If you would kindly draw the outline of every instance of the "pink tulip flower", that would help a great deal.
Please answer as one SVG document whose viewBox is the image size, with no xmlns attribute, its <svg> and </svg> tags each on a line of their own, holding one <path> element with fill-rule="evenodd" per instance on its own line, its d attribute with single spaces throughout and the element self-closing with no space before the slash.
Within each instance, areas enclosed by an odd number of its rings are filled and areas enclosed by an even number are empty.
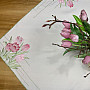
<svg viewBox="0 0 90 90">
<path fill-rule="evenodd" d="M 61 47 L 62 46 L 63 47 L 70 48 L 72 45 L 73 44 L 69 41 L 62 41 Z"/>
<path fill-rule="evenodd" d="M 61 31 L 63 32 L 60 33 L 62 37 L 63 36 L 65 38 L 69 38 L 70 37 L 70 33 L 68 32 Z"/>
<path fill-rule="evenodd" d="M 73 42 L 78 42 L 79 40 L 79 36 L 74 34 L 72 34 L 71 33 L 70 38 Z"/>
<path fill-rule="evenodd" d="M 66 27 L 64 28 L 70 29 L 70 23 L 65 23 L 69 21 L 63 20 L 65 21 L 61 23 Z"/>
<path fill-rule="evenodd" d="M 21 44 L 21 43 L 23 40 L 23 38 L 19 36 L 18 35 L 15 41 L 16 42 L 18 43 L 16 44 Z"/>
<path fill-rule="evenodd" d="M 71 33 L 71 29 L 65 28 L 64 27 L 62 31 L 65 32 Z"/>
<path fill-rule="evenodd" d="M 81 10 L 80 19 L 83 21 L 88 21 L 87 12 L 86 14 L 85 10 Z"/>
<path fill-rule="evenodd" d="M 11 51 L 14 52 L 18 51 L 20 47 L 19 48 L 19 44 L 15 43 L 11 44 L 12 43 L 8 43 L 5 48 L 7 51 Z"/>
<path fill-rule="evenodd" d="M 19 44 L 17 44 L 16 42 L 14 43 L 10 46 L 10 50 L 13 52 L 14 52 L 18 51 L 20 47 L 19 48 Z"/>
<path fill-rule="evenodd" d="M 10 43 L 8 43 L 5 48 L 8 52 L 9 51 L 12 49 L 9 48 L 13 45 Z"/>
<path fill-rule="evenodd" d="M 30 47 L 30 45 L 28 44 L 26 44 L 22 46 L 22 51 L 27 51 Z"/>
<path fill-rule="evenodd" d="M 16 62 L 20 62 L 20 61 L 24 60 L 24 55 L 22 53 L 21 55 L 17 55 L 16 58 L 15 56 Z"/>
<path fill-rule="evenodd" d="M 86 56 L 82 61 L 85 65 L 86 64 L 90 63 L 90 56 Z"/>
<path fill-rule="evenodd" d="M 64 0 L 58 0 L 59 3 L 64 3 Z"/>
<path fill-rule="evenodd" d="M 73 3 L 72 0 L 68 0 L 67 3 L 67 4 L 70 8 L 73 7 Z"/>
</svg>

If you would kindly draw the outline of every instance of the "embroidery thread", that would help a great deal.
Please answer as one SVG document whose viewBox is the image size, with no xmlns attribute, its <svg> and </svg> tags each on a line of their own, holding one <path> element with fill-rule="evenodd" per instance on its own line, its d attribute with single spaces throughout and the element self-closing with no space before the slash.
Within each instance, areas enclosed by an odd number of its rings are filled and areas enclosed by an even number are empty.
<svg viewBox="0 0 90 90">
<path fill-rule="evenodd" d="M 25 57 L 25 53 L 28 53 L 28 51 L 30 47 L 30 45 L 28 44 L 24 44 L 23 40 L 24 42 L 24 39 L 22 37 L 18 36 L 17 37 L 13 43 L 12 40 L 12 35 L 10 39 L 8 40 L 10 41 L 3 41 L 4 45 L 3 49 L 1 50 L 0 51 L 0 55 L 5 61 L 10 68 L 14 69 L 18 69 L 19 66 L 20 68 L 19 62 L 20 62 L 26 59 L 30 59 L 27 57 Z"/>
</svg>

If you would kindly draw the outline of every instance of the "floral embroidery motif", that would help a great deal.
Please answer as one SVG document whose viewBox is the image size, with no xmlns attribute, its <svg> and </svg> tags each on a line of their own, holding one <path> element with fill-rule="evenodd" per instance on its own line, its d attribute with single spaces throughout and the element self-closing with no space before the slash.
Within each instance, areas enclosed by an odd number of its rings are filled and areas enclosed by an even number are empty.
<svg viewBox="0 0 90 90">
<path fill-rule="evenodd" d="M 62 4 L 65 4 L 66 7 L 66 5 L 70 7 L 70 8 L 74 6 L 74 3 L 72 3 L 76 0 L 59 0 L 58 1 L 60 4 L 60 8 Z M 75 1 L 79 2 L 78 1 L 78 0 Z"/>
<path fill-rule="evenodd" d="M 28 44 L 24 44 L 23 40 L 24 42 L 24 39 L 22 37 L 18 36 L 17 37 L 13 43 L 12 40 L 12 36 L 8 42 L 4 41 L 5 46 L 4 47 L 1 51 L 0 49 L 0 55 L 4 60 L 5 58 L 6 62 L 10 68 L 14 69 L 18 69 L 19 66 L 20 68 L 19 62 L 20 62 L 26 59 L 30 59 L 27 57 L 26 58 L 24 54 L 29 52 L 28 51 L 30 47 L 30 45 Z"/>
</svg>

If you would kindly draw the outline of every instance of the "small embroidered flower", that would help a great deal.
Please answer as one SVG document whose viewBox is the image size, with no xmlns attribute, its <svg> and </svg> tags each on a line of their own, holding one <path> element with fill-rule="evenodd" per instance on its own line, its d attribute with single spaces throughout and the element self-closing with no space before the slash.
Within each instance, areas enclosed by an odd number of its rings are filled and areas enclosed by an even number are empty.
<svg viewBox="0 0 90 90">
<path fill-rule="evenodd" d="M 73 3 L 72 0 L 68 0 L 67 3 L 67 4 L 70 8 L 73 7 Z"/>
<path fill-rule="evenodd" d="M 22 46 L 22 51 L 27 51 L 30 47 L 30 45 L 28 44 L 26 44 Z"/>
<path fill-rule="evenodd" d="M 19 36 L 18 35 L 15 41 L 16 42 L 18 43 L 16 44 L 21 44 L 23 40 L 23 38 Z"/>
<path fill-rule="evenodd" d="M 16 42 L 14 43 L 10 46 L 10 50 L 13 52 L 14 52 L 18 51 L 20 47 L 19 48 L 19 44 L 17 44 Z"/>
<path fill-rule="evenodd" d="M 73 2 L 74 3 L 76 1 L 78 2 L 80 0 L 59 0 L 58 1 L 60 4 L 60 8 L 62 4 L 65 4 L 65 6 L 69 6 L 70 8 L 74 6 Z M 53 1 L 54 1 L 55 0 L 53 0 Z"/>
<path fill-rule="evenodd" d="M 15 56 L 16 62 L 20 62 L 20 61 L 24 60 L 24 55 L 22 53 L 21 55 L 17 55 L 16 58 Z"/>
<path fill-rule="evenodd" d="M 12 44 L 10 43 L 8 43 L 5 47 L 6 50 L 9 51 L 15 52 L 19 50 L 20 46 L 19 48 L 19 44 L 17 44 L 16 42 Z"/>
<path fill-rule="evenodd" d="M 59 3 L 64 3 L 64 0 L 58 0 Z"/>
<path fill-rule="evenodd" d="M 8 43 L 5 47 L 6 50 L 8 51 L 12 50 L 9 48 L 13 45 L 10 43 Z"/>
</svg>

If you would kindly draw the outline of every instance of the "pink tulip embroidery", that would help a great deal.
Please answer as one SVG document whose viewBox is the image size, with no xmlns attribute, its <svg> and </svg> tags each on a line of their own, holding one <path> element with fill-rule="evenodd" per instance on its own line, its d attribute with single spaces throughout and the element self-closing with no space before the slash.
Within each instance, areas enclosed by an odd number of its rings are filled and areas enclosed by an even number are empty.
<svg viewBox="0 0 90 90">
<path fill-rule="evenodd" d="M 24 60 L 24 55 L 22 53 L 21 55 L 17 55 L 16 58 L 15 56 L 16 62 L 20 62 L 20 61 Z"/>
<path fill-rule="evenodd" d="M 77 1 L 78 3 L 78 0 L 58 0 L 59 4 L 60 2 L 60 8 L 62 4 L 65 4 L 66 7 L 66 5 L 70 7 L 70 8 L 74 6 L 74 1 Z"/>
<path fill-rule="evenodd" d="M 17 44 L 21 44 L 23 40 L 23 38 L 19 36 L 17 36 L 16 40 Z"/>
<path fill-rule="evenodd" d="M 73 3 L 72 0 L 68 0 L 67 3 L 67 4 L 70 8 L 73 7 Z"/>
<path fill-rule="evenodd" d="M 12 50 L 9 48 L 13 45 L 10 43 L 8 43 L 5 47 L 6 50 L 8 51 Z"/>
<path fill-rule="evenodd" d="M 28 44 L 26 44 L 22 46 L 22 51 L 27 51 L 30 47 L 30 45 Z"/>
<path fill-rule="evenodd" d="M 29 59 L 28 57 L 25 57 L 25 55 L 24 54 L 27 53 L 30 47 L 30 45 L 29 44 L 24 44 L 24 42 L 23 41 L 25 40 L 22 37 L 18 36 L 16 38 L 15 41 L 12 41 L 12 36 L 8 42 L 7 41 L 4 41 L 6 45 L 5 45 L 5 48 L 2 49 L 2 51 L 0 51 L 0 53 L 4 59 L 5 58 L 7 60 L 7 63 L 10 68 L 12 68 L 12 69 L 18 69 L 18 67 L 20 67 L 20 65 L 18 63 L 24 60 L 24 59 Z M 23 44 L 24 44 L 24 45 Z"/>
<path fill-rule="evenodd" d="M 12 44 L 10 48 L 11 51 L 14 52 L 18 51 L 20 47 L 19 44 L 17 44 L 16 42 Z"/>
<path fill-rule="evenodd" d="M 19 48 L 19 44 L 17 44 L 16 42 L 12 44 L 10 43 L 8 43 L 5 48 L 7 51 L 11 51 L 14 52 L 18 51 L 20 47 Z"/>
<path fill-rule="evenodd" d="M 64 3 L 64 0 L 58 0 L 59 3 Z"/>
</svg>

